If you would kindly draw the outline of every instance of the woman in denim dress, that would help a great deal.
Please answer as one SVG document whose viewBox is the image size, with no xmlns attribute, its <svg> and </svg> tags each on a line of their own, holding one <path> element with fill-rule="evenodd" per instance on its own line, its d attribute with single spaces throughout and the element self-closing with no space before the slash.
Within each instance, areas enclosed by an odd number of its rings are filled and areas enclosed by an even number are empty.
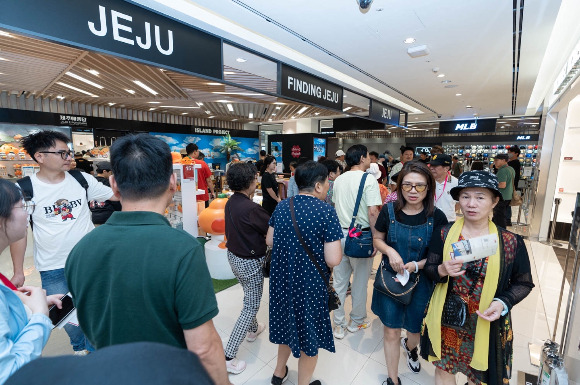
<svg viewBox="0 0 580 385">
<path fill-rule="evenodd" d="M 403 273 L 405 269 L 410 273 L 419 273 L 419 282 L 413 291 L 413 296 L 410 305 L 404 305 L 374 289 L 371 309 L 381 320 L 384 325 L 384 348 L 389 377 L 385 383 L 389 385 L 401 384 L 398 374 L 399 351 L 401 344 L 407 355 L 407 365 L 414 374 L 421 370 L 417 347 L 419 343 L 422 320 L 434 285 L 423 273 L 429 243 L 434 230 L 448 222 L 443 212 L 434 206 L 435 181 L 427 166 L 419 162 L 407 162 L 399 174 L 397 189 L 397 201 L 386 204 L 381 211 L 375 225 L 374 245 L 383 255 L 383 263 L 394 273 Z M 401 329 L 407 330 L 407 338 L 401 338 Z"/>
</svg>

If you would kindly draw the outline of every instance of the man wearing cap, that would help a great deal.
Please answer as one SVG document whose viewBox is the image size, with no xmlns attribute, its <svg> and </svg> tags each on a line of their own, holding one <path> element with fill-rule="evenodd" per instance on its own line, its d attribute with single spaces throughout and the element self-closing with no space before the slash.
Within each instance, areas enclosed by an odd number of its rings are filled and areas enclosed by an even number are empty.
<svg viewBox="0 0 580 385">
<path fill-rule="evenodd" d="M 513 194 L 515 175 L 514 169 L 507 164 L 509 159 L 508 154 L 497 154 L 494 160 L 494 164 L 498 171 L 497 170 L 498 187 L 503 199 L 500 200 L 494 209 L 492 221 L 499 227 L 506 228 L 510 224 L 511 226 L 511 218 L 507 217 L 510 204 Z"/>
<path fill-rule="evenodd" d="M 451 189 L 458 185 L 458 179 L 449 174 L 452 161 L 450 156 L 443 154 L 434 154 L 428 164 L 436 182 L 435 197 L 435 206 L 444 212 L 449 222 L 454 222 L 456 218 L 457 201 L 453 199 L 450 193 Z"/>
<path fill-rule="evenodd" d="M 345 152 L 342 150 L 338 150 L 335 154 L 335 160 L 343 167 L 343 173 L 347 166 L 345 159 Z"/>
</svg>

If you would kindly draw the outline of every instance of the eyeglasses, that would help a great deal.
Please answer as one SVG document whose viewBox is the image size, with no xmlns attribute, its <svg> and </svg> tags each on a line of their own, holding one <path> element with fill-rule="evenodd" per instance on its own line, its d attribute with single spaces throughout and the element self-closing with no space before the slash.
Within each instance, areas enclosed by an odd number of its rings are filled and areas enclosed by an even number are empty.
<svg viewBox="0 0 580 385">
<path fill-rule="evenodd" d="M 402 190 L 406 192 L 410 192 L 414 187 L 419 194 L 427 189 L 427 185 L 425 184 L 419 184 L 415 185 L 406 183 L 403 183 L 401 186 Z"/>
<path fill-rule="evenodd" d="M 61 150 L 59 151 L 40 151 L 40 153 L 44 153 L 59 154 L 63 160 L 65 160 L 69 157 L 71 157 L 72 158 L 74 154 L 73 151 L 69 150 Z"/>
<path fill-rule="evenodd" d="M 19 208 L 22 208 L 28 215 L 32 215 L 35 209 L 35 202 L 31 200 L 23 200 L 25 199 L 21 200 L 22 206 Z"/>
</svg>

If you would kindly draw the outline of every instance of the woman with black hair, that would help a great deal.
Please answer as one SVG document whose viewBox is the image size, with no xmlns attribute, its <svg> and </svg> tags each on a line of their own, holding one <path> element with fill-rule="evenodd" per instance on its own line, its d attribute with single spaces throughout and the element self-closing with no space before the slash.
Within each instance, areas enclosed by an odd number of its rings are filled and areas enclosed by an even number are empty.
<svg viewBox="0 0 580 385">
<path fill-rule="evenodd" d="M 276 206 L 281 200 L 278 193 L 278 183 L 276 179 L 276 167 L 277 163 L 275 158 L 272 156 L 267 156 L 265 157 L 261 172 L 262 181 L 261 179 L 262 195 L 263 199 L 262 206 L 271 216 L 274 211 Z"/>
<path fill-rule="evenodd" d="M 417 274 L 419 280 L 413 291 L 411 302 L 405 305 L 375 289 L 373 293 L 371 309 L 381 320 L 384 325 L 384 349 L 389 378 L 385 381 L 387 385 L 401 385 L 398 375 L 399 350 L 401 345 L 407 356 L 407 365 L 412 372 L 417 373 L 421 370 L 418 354 L 418 347 L 423 316 L 428 303 L 433 285 L 423 272 L 429 243 L 435 229 L 448 223 L 445 214 L 434 205 L 435 180 L 427 166 L 420 162 L 410 161 L 405 163 L 397 178 L 397 200 L 384 205 L 375 224 L 374 245 L 384 256 L 377 279 L 381 277 L 380 273 L 389 280 L 395 274 L 404 274 L 405 270 L 410 274 Z M 407 330 L 407 338 L 401 338 L 401 329 Z"/>
<path fill-rule="evenodd" d="M 56 305 L 61 308 L 61 300 L 62 294 L 47 296 L 42 288 L 26 286 L 17 289 L 4 275 L 0 274 L 0 339 L 0 383 L 4 383 L 10 375 L 30 361 L 39 357 L 49 338 L 52 327 L 52 323 L 48 317 L 48 305 Z M 20 191 L 13 183 L 0 179 L 0 252 L 7 248 L 10 244 L 23 238 L 26 234 L 28 221 L 28 217 L 34 209 L 34 203 L 30 201 L 23 201 Z"/>
<path fill-rule="evenodd" d="M 291 353 L 299 359 L 298 385 L 316 384 L 320 385 L 320 381 L 310 382 L 317 360 L 319 348 L 335 353 L 335 348 L 330 319 L 327 287 L 329 278 L 329 268 L 338 265 L 342 257 L 342 250 L 340 240 L 343 236 L 342 231 L 336 212 L 333 207 L 324 202 L 328 188 L 328 170 L 323 164 L 312 161 L 297 166 L 295 177 L 299 190 L 299 195 L 285 200 L 279 204 L 270 220 L 266 241 L 268 245 L 273 245 L 270 278 L 270 342 L 279 345 L 277 363 L 271 383 L 275 385 L 281 385 L 288 376 L 287 361 Z M 304 244 L 309 248 L 309 253 L 300 241 L 300 237 L 304 240 Z M 313 261 L 320 267 L 320 272 Z"/>
<path fill-rule="evenodd" d="M 270 216 L 264 208 L 253 202 L 251 198 L 257 188 L 257 170 L 253 164 L 243 163 L 236 163 L 231 165 L 226 175 L 227 183 L 234 193 L 225 206 L 225 232 L 227 240 L 228 260 L 234 274 L 239 281 L 244 291 L 243 309 L 235 325 L 225 349 L 227 372 L 237 375 L 246 369 L 246 362 L 236 358 L 240 344 L 245 339 L 250 342 L 255 341 L 258 335 L 265 330 L 265 324 L 257 321 L 256 316 L 259 309 L 263 291 L 264 279 L 262 268 L 266 251 L 265 237 L 268 229 L 268 221 Z"/>
</svg>

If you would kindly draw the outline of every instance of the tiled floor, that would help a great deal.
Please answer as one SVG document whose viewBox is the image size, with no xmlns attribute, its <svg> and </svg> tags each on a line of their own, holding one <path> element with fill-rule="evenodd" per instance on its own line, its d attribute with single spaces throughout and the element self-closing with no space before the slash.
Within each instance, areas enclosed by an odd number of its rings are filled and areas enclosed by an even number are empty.
<svg viewBox="0 0 580 385">
<path fill-rule="evenodd" d="M 511 384 L 517 384 L 518 371 L 536 374 L 538 369 L 531 365 L 528 348 L 528 343 L 542 344 L 545 339 L 549 337 L 552 329 L 548 327 L 548 321 L 554 319 L 556 302 L 549 299 L 555 297 L 562 274 L 552 248 L 535 242 L 526 242 L 532 262 L 532 271 L 536 287 L 529 296 L 513 309 L 514 331 L 514 375 Z M 324 385 L 365 385 L 374 384 L 379 385 L 388 377 L 383 352 L 382 324 L 370 310 L 370 296 L 372 289 L 372 278 L 369 283 L 368 316 L 372 323 L 370 328 L 353 334 L 347 332 L 347 336 L 342 340 L 335 340 L 336 354 L 321 350 L 313 379 L 319 379 Z M 237 357 L 247 361 L 247 368 L 242 374 L 229 376 L 233 384 L 269 384 L 276 363 L 277 347 L 268 341 L 268 334 L 267 330 L 253 343 L 244 342 Z M 217 294 L 220 313 L 213 321 L 225 345 L 242 305 L 243 294 L 240 286 L 237 285 Z M 401 352 L 399 369 L 402 383 L 406 385 L 433 384 L 433 366 L 422 361 L 423 368 L 420 374 L 412 374 L 406 365 L 405 358 Z M 44 351 L 45 356 L 72 354 L 66 333 L 55 329 Z M 38 272 L 34 270 L 29 248 L 25 262 L 27 273 L 27 283 L 36 285 L 40 283 Z M 258 319 L 267 323 L 268 319 L 268 285 L 266 284 Z M 6 251 L 0 255 L 0 270 L 8 276 L 12 269 L 9 255 Z M 297 360 L 291 357 L 288 365 L 290 369 L 289 384 L 297 384 Z M 350 309 L 350 296 L 346 300 L 347 315 Z M 465 378 L 457 378 L 457 384 L 465 384 Z M 378 256 L 375 261 L 376 266 L 379 261 Z"/>
</svg>

